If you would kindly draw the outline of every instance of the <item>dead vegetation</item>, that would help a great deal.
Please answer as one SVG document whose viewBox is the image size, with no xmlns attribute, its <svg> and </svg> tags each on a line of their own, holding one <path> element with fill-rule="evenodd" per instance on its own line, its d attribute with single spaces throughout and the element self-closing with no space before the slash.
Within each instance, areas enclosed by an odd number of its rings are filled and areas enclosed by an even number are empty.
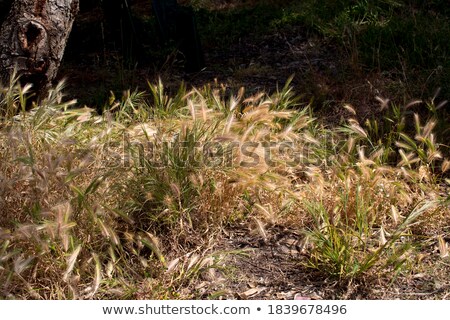
<svg viewBox="0 0 450 320">
<path fill-rule="evenodd" d="M 289 83 L 274 94 L 245 95 L 244 89 L 229 97 L 226 87 L 216 84 L 187 91 L 183 85 L 176 94 L 167 95 L 163 83 L 149 84 L 148 92 L 127 92 L 120 98 L 111 96 L 109 108 L 101 116 L 88 108 L 74 108 L 62 96 L 62 85 L 49 92 L 48 97 L 29 112 L 21 111 L 26 104 L 25 89 L 14 83 L 1 90 L 0 155 L 0 296 L 11 299 L 115 299 L 293 298 L 297 295 L 313 298 L 447 298 L 449 293 L 448 268 L 449 216 L 448 147 L 439 138 L 440 119 L 432 112 L 442 105 L 433 100 L 400 106 L 379 98 L 384 118 L 360 123 L 352 106 L 344 107 L 350 116 L 343 126 L 328 128 L 316 120 L 310 106 L 300 104 Z"/>
</svg>

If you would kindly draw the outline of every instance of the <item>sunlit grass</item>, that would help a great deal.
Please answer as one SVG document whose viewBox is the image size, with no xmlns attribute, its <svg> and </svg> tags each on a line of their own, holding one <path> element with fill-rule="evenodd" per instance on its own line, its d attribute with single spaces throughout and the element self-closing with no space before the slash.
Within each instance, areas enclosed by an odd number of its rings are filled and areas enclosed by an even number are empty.
<svg viewBox="0 0 450 320">
<path fill-rule="evenodd" d="M 243 252 L 226 252 L 214 249 L 223 233 L 237 223 L 247 225 L 264 239 L 268 237 L 267 225 L 284 225 L 304 235 L 306 260 L 298 257 L 304 267 L 319 271 L 325 277 L 353 279 L 370 274 L 380 276 L 399 275 L 416 267 L 422 242 L 432 240 L 440 252 L 435 259 L 448 259 L 448 245 L 445 241 L 449 214 L 448 199 L 448 146 L 439 143 L 439 121 L 431 111 L 429 118 L 410 113 L 408 108 L 385 104 L 386 121 L 372 120 L 363 125 L 353 118 L 341 127 L 327 128 L 314 118 L 308 105 L 300 105 L 288 83 L 272 96 L 263 93 L 246 97 L 244 90 L 226 98 L 220 87 L 210 86 L 189 91 L 183 86 L 174 96 L 168 96 L 161 82 L 150 86 L 150 92 L 126 92 L 122 98 L 111 97 L 110 108 L 100 116 L 88 108 L 74 108 L 72 101 L 65 102 L 60 86 L 49 92 L 48 97 L 27 113 L 22 107 L 26 89 L 16 85 L 1 89 L 0 152 L 0 277 L 2 297 L 7 298 L 65 299 L 129 298 L 166 299 L 196 297 L 195 290 L 189 290 L 202 275 L 213 270 L 227 270 L 226 256 Z M 218 282 L 224 277 L 215 273 Z"/>
</svg>

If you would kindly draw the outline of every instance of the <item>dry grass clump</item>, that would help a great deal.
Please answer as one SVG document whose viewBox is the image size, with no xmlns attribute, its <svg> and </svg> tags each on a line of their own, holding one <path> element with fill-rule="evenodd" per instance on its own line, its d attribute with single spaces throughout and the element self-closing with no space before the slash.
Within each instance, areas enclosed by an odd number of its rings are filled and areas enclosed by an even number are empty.
<svg viewBox="0 0 450 320">
<path fill-rule="evenodd" d="M 440 219 L 448 222 L 448 195 L 443 187 L 445 173 L 447 166 L 440 149 L 448 147 L 437 143 L 432 130 L 436 123 L 434 117 L 421 126 L 417 113 L 413 115 L 415 126 L 415 135 L 412 139 L 404 128 L 406 113 L 402 113 L 395 122 L 387 116 L 385 125 L 376 121 L 368 122 L 365 129 L 354 119 L 349 119 L 348 124 L 338 131 L 338 136 L 334 138 L 335 132 L 328 132 L 334 142 L 336 153 L 330 156 L 322 166 L 310 166 L 304 171 L 308 179 L 299 188 L 298 199 L 304 203 L 303 209 L 314 219 L 306 236 L 312 243 L 308 265 L 336 276 L 350 278 L 362 275 L 374 268 L 380 275 L 392 270 L 400 271 L 403 266 L 411 267 L 414 262 L 413 252 L 421 245 L 419 239 L 423 234 L 418 230 L 434 230 L 430 233 L 449 232 L 444 230 L 449 227 L 435 222 Z"/>
<path fill-rule="evenodd" d="M 266 225 L 286 225 L 304 232 L 308 243 L 306 266 L 314 268 L 327 275 L 349 278 L 358 277 L 374 270 L 378 273 L 414 266 L 414 252 L 424 234 L 434 234 L 441 249 L 445 247 L 445 228 L 433 222 L 449 216 L 448 195 L 443 194 L 448 163 L 433 131 L 437 120 L 431 119 L 423 125 L 415 115 L 415 132 L 412 136 L 399 126 L 389 128 L 374 122 L 364 126 L 352 119 L 343 128 L 325 128 L 314 119 L 308 107 L 300 107 L 288 84 L 273 96 L 262 94 L 244 98 L 244 90 L 226 100 L 221 88 L 209 87 L 187 91 L 184 85 L 172 98 L 167 95 L 162 84 L 150 85 L 150 94 L 129 91 L 119 100 L 111 96 L 110 107 L 101 117 L 88 108 L 76 109 L 62 98 L 60 86 L 50 92 L 48 98 L 30 111 L 17 113 L 26 102 L 23 88 L 13 84 L 1 92 L 0 145 L 0 269 L 1 296 L 7 298 L 63 299 L 117 298 L 178 298 L 195 297 L 191 287 L 200 277 L 223 279 L 215 270 L 227 268 L 224 257 L 229 254 L 215 249 L 221 232 L 238 222 L 255 227 L 261 236 L 267 236 Z"/>
</svg>

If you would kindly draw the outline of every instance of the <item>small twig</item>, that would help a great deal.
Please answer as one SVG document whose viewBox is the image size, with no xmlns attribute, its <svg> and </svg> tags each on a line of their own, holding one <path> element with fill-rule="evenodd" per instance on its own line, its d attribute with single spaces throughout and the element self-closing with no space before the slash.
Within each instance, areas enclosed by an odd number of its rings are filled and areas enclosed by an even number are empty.
<svg viewBox="0 0 450 320">
<path fill-rule="evenodd" d="M 268 272 L 272 272 L 271 273 L 275 270 L 272 270 L 265 268 L 253 263 L 248 260 L 246 262 L 254 267 L 259 268 L 257 269 L 263 270 Z M 283 273 L 282 270 L 279 269 L 278 271 L 282 273 Z"/>
<path fill-rule="evenodd" d="M 421 292 L 415 293 L 417 292 L 407 293 L 402 292 L 396 293 L 393 294 L 397 295 L 402 295 L 419 296 L 427 296 L 442 292 L 449 288 L 449 286 L 448 285 L 438 289 L 431 292 Z M 448 293 L 446 293 L 445 297 L 449 295 L 450 293 L 450 292 Z"/>
</svg>

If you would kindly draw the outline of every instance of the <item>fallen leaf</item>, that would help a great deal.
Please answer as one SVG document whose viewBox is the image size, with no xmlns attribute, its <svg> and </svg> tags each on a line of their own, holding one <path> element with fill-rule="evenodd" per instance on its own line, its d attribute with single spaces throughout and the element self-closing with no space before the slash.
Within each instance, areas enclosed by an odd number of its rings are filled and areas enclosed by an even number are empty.
<svg viewBox="0 0 450 320">
<path fill-rule="evenodd" d="M 267 288 L 263 287 L 260 287 L 258 288 L 252 288 L 244 292 L 239 294 L 239 296 L 243 299 L 247 299 L 252 297 L 255 296 Z"/>
<path fill-rule="evenodd" d="M 300 294 L 295 294 L 294 296 L 294 300 L 312 300 L 310 299 L 312 298 L 303 296 Z"/>
</svg>

